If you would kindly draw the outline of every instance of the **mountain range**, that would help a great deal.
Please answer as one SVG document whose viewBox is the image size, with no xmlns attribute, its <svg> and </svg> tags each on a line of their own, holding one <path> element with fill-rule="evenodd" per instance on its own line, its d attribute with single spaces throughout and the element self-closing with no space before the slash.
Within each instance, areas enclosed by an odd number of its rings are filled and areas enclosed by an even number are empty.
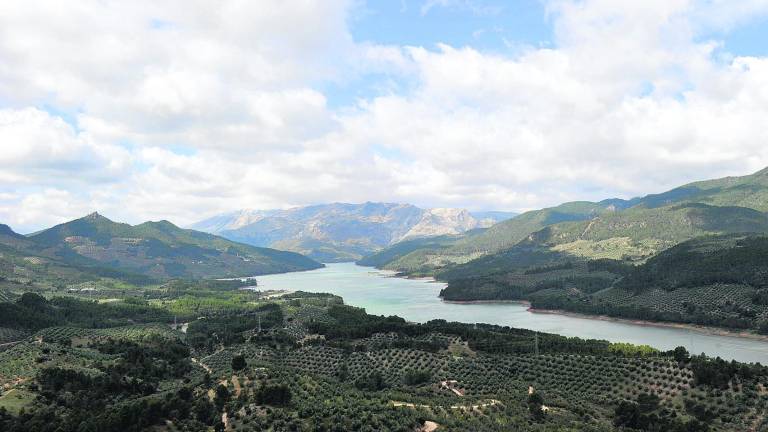
<svg viewBox="0 0 768 432">
<path fill-rule="evenodd" d="M 380 267 L 412 273 L 431 274 L 480 259 L 471 265 L 475 267 L 498 260 L 497 253 L 514 254 L 514 248 L 526 239 L 527 247 L 534 243 L 551 252 L 557 251 L 585 258 L 611 258 L 641 260 L 682 241 L 706 234 L 741 232 L 763 232 L 765 228 L 765 212 L 768 208 L 768 168 L 751 175 L 696 182 L 679 187 L 663 193 L 630 199 L 608 199 L 598 202 L 570 202 L 554 207 L 527 212 L 497 224 L 484 231 L 457 236 L 437 247 L 416 248 L 404 254 L 395 254 L 385 263 L 379 263 Z M 386 249 L 382 254 L 391 254 Z M 455 271 L 467 270 L 463 267 Z"/>
<path fill-rule="evenodd" d="M 366 202 L 361 204 L 334 203 L 292 208 L 284 210 L 240 210 L 216 216 L 193 224 L 191 228 L 219 235 L 232 240 L 256 246 L 273 248 L 297 252 L 323 262 L 353 261 L 371 253 L 405 240 L 448 235 L 458 235 L 475 230 L 482 230 L 516 214 L 505 212 L 486 212 L 472 213 L 464 209 L 450 208 L 440 208 L 424 209 L 408 204 Z"/>
<path fill-rule="evenodd" d="M 96 212 L 84 217 L 26 236 L 18 234 L 6 225 L 0 225 L 0 277 L 2 281 L 33 284 L 44 281 L 51 284 L 86 281 L 106 277 L 139 283 L 174 278 L 214 278 L 237 277 L 314 269 L 323 265 L 299 254 L 241 244 L 210 234 L 178 227 L 167 221 L 147 222 L 135 226 L 114 222 Z"/>
<path fill-rule="evenodd" d="M 637 319 L 690 323 L 756 330 L 768 334 L 768 275 L 765 264 L 765 252 L 768 247 L 768 168 L 750 175 L 691 183 L 666 192 L 627 200 L 611 199 L 598 202 L 573 202 L 550 208 L 528 212 L 479 232 L 400 243 L 363 258 L 359 263 L 398 271 L 411 275 L 431 275 L 449 283 L 440 296 L 446 300 L 464 301 L 481 300 L 528 300 L 536 309 L 553 309 Z"/>
</svg>

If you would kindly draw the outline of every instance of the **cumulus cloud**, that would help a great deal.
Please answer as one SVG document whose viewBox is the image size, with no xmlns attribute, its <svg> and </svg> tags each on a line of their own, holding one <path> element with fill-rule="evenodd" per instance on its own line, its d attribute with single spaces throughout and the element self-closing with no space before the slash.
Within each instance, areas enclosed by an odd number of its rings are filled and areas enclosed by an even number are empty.
<svg viewBox="0 0 768 432">
<path fill-rule="evenodd" d="M 254 143 L 278 145 L 308 138 L 306 134 L 322 134 L 332 120 L 324 109 L 326 99 L 311 87 L 313 83 L 334 79 L 343 69 L 344 60 L 354 47 L 344 25 L 348 8 L 347 1 L 308 2 L 300 0 L 273 2 L 267 7 L 262 3 L 242 1 L 144 3 L 88 0 L 77 5 L 65 5 L 55 2 L 34 0 L 30 2 L 6 2 L 0 6 L 0 24 L 3 28 L 0 51 L 6 67 L 0 69 L 0 90 L 5 98 L 19 105 L 51 104 L 77 110 L 91 122 L 103 122 L 138 143 L 154 144 L 174 141 L 229 150 L 235 144 L 246 147 Z M 253 134 L 251 141 L 243 143 L 243 132 Z M 213 138 L 211 131 L 224 132 Z"/>
<path fill-rule="evenodd" d="M 14 227 L 19 227 L 48 226 L 82 216 L 89 212 L 89 204 L 68 191 L 54 188 L 48 188 L 43 190 L 26 194 L 20 200 L 15 197 L 0 197 L 0 215 L 4 216 L 4 221 L 10 223 Z M 28 228 L 23 231 L 30 231 Z"/>
<path fill-rule="evenodd" d="M 60 118 L 35 108 L 16 109 L 0 109 L 0 136 L 4 142 L 0 158 L 0 178 L 9 183 L 27 184 L 48 181 L 53 176 L 61 176 L 61 182 L 109 182 L 126 173 L 130 163 L 130 155 L 123 149 L 110 143 L 98 143 L 91 139 L 88 133 L 79 132 Z"/>
<path fill-rule="evenodd" d="M 718 55 L 723 43 L 707 35 L 728 31 L 768 11 L 768 1 L 751 0 L 731 9 L 731 2 L 682 0 L 616 1 L 551 0 L 546 7 L 556 35 L 553 47 L 490 53 L 467 46 L 396 46 L 353 40 L 347 24 L 355 2 L 292 0 L 265 4 L 245 1 L 145 3 L 89 0 L 75 4 L 36 0 L 0 3 L 0 178 L 0 218 L 31 229 L 97 209 L 119 220 L 170 219 L 183 225 L 217 212 L 243 207 L 268 208 L 332 201 L 408 201 L 419 205 L 522 210 L 578 199 L 596 199 L 656 192 L 691 180 L 750 172 L 768 165 L 767 131 L 761 125 L 768 116 L 768 58 Z M 328 85 L 359 81 L 370 74 L 386 78 L 374 93 L 339 108 L 329 103 Z M 424 7 L 470 8 L 483 2 L 430 1 Z"/>
</svg>

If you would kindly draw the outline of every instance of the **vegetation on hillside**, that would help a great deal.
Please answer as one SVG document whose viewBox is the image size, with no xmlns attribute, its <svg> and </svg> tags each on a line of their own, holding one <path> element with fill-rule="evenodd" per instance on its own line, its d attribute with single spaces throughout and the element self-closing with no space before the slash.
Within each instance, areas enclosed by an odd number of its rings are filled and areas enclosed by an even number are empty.
<svg viewBox="0 0 768 432">
<path fill-rule="evenodd" d="M 526 260 L 537 256 L 535 252 L 521 253 L 521 257 L 508 256 L 508 262 L 514 259 L 516 266 L 487 273 L 470 274 L 463 278 L 451 279 L 448 287 L 440 295 L 447 300 L 529 300 L 535 308 L 564 310 L 629 318 L 719 326 L 768 332 L 768 263 L 765 259 L 768 248 L 768 237 L 761 235 L 732 234 L 702 237 L 679 244 L 636 266 L 620 260 L 565 261 L 569 265 L 559 264 L 540 265 L 543 259 L 537 261 L 536 267 Z"/>
<path fill-rule="evenodd" d="M 457 267 L 459 273 L 477 265 L 484 266 L 483 257 L 501 254 L 523 242 L 534 239 L 549 249 L 588 259 L 606 258 L 642 260 L 677 243 L 706 234 L 753 232 L 768 232 L 768 219 L 765 214 L 768 195 L 768 169 L 748 176 L 727 178 L 694 183 L 663 193 L 628 200 L 612 199 L 596 202 L 573 202 L 550 208 L 527 212 L 495 225 L 482 234 L 458 240 L 455 244 L 442 248 L 426 247 L 412 251 L 405 257 L 395 256 L 387 262 L 374 262 L 375 266 L 408 273 L 423 273 L 439 274 Z M 387 249 L 378 256 L 388 256 Z"/>
<path fill-rule="evenodd" d="M 329 203 L 279 210 L 241 210 L 216 216 L 194 224 L 193 228 L 212 233 L 243 243 L 297 252 L 322 262 L 347 262 L 354 261 L 404 239 L 408 239 L 448 234 L 460 235 L 468 230 L 481 229 L 514 215 L 506 212 L 489 212 L 471 213 L 465 210 L 456 208 L 422 209 L 409 204 L 368 202 L 359 204 L 341 203 Z"/>
<path fill-rule="evenodd" d="M 318 268 L 322 265 L 299 254 L 245 245 L 206 233 L 179 228 L 167 221 L 149 222 L 134 226 L 114 222 L 95 213 L 86 217 L 62 224 L 23 238 L 8 234 L 0 236 L 0 244 L 8 253 L 26 260 L 28 264 L 43 265 L 51 263 L 83 273 L 126 280 L 127 274 L 141 275 L 146 279 L 235 277 L 303 270 Z M 6 260 L 5 253 L 0 260 Z"/>
<path fill-rule="evenodd" d="M 465 236 L 437 236 L 438 237 L 415 238 L 417 239 L 406 240 L 367 256 L 357 262 L 358 265 L 383 268 L 389 264 L 405 260 L 403 258 L 415 251 L 427 250 L 431 251 L 435 250 L 439 251 L 448 248 Z M 477 235 L 483 231 L 477 230 L 467 235 Z M 400 268 L 404 265 L 392 264 L 396 268 Z"/>
<path fill-rule="evenodd" d="M 768 368 L 755 364 L 750 365 L 690 355 L 682 348 L 663 353 L 651 348 L 566 337 L 492 325 L 470 325 L 437 320 L 422 324 L 409 323 L 400 318 L 373 316 L 360 309 L 342 305 L 339 298 L 323 294 L 295 293 L 269 300 L 252 300 L 248 309 L 212 308 L 208 316 L 195 318 L 182 331 L 171 329 L 161 314 L 159 324 L 121 325 L 125 315 L 136 321 L 150 320 L 147 310 L 162 310 L 180 298 L 171 289 L 161 303 L 126 308 L 136 300 L 120 299 L 115 306 L 83 299 L 49 300 L 27 293 L 10 305 L 33 311 L 56 311 L 55 322 L 0 353 L 0 430 L 12 432 L 43 431 L 208 431 L 212 430 L 381 431 L 414 431 L 431 421 L 443 430 L 504 431 L 617 430 L 666 431 L 737 431 L 766 427 Z M 212 285 L 197 287 L 202 292 L 217 292 L 237 303 L 238 290 Z M 184 292 L 196 289 L 191 281 Z M 574 270 L 563 267 L 551 271 Z"/>
</svg>

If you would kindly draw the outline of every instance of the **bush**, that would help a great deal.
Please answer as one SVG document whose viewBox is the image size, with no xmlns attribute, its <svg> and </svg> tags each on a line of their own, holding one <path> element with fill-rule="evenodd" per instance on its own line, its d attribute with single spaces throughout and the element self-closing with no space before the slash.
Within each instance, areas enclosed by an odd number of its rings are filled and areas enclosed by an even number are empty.
<svg viewBox="0 0 768 432">
<path fill-rule="evenodd" d="M 381 373 L 376 371 L 366 376 L 361 377 L 356 380 L 354 384 L 358 389 L 364 390 L 377 391 L 382 389 L 386 387 L 386 384 Z"/>
<path fill-rule="evenodd" d="M 543 408 L 544 399 L 538 392 L 534 392 L 529 394 L 527 404 L 531 415 L 534 419 L 539 420 L 543 419 L 545 415 Z"/>
<path fill-rule="evenodd" d="M 231 365 L 232 369 L 235 371 L 240 371 L 246 368 L 247 364 L 245 359 L 243 355 L 236 355 L 232 358 Z"/>
<path fill-rule="evenodd" d="M 264 405 L 283 406 L 288 405 L 292 398 L 292 393 L 289 387 L 283 384 L 277 385 L 265 385 L 260 388 L 259 389 L 256 394 L 256 399 L 257 403 Z"/>
<path fill-rule="evenodd" d="M 425 383 L 431 380 L 432 376 L 430 372 L 423 370 L 407 370 L 403 376 L 403 382 L 407 385 L 416 385 Z"/>
</svg>

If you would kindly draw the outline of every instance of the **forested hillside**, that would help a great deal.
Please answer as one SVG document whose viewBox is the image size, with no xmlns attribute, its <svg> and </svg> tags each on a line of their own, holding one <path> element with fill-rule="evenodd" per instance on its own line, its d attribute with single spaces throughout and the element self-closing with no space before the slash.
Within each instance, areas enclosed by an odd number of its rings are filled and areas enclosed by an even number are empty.
<svg viewBox="0 0 768 432">
<path fill-rule="evenodd" d="M 0 303 L 0 333 L 15 340 L 0 347 L 0 430 L 11 432 L 102 432 L 248 430 L 283 431 L 397 431 L 434 430 L 481 431 L 625 431 L 706 432 L 760 430 L 766 426 L 768 371 L 767 367 L 690 355 L 683 347 L 664 353 L 650 347 L 566 337 L 506 327 L 454 323 L 438 320 L 416 325 L 397 317 L 370 316 L 361 309 L 343 305 L 341 298 L 325 294 L 295 293 L 265 300 L 256 292 L 238 290 L 229 285 L 192 282 L 158 291 L 154 288 L 106 303 L 80 298 L 45 298 L 28 292 L 15 301 Z M 173 316 L 186 324 L 173 327 Z"/>
<path fill-rule="evenodd" d="M 367 256 L 357 262 L 359 265 L 383 268 L 391 264 L 391 268 L 415 270 L 408 267 L 408 260 L 416 261 L 417 265 L 421 265 L 424 261 L 421 254 L 431 254 L 438 255 L 443 251 L 461 241 L 467 236 L 474 236 L 479 235 L 485 230 L 474 230 L 463 235 L 457 236 L 444 236 L 421 238 L 403 241 L 381 251 Z M 418 253 L 416 255 L 412 254 L 414 252 Z"/>
<path fill-rule="evenodd" d="M 752 330 L 768 334 L 768 254 L 768 237 L 761 235 L 743 235 L 733 234 L 702 237 L 679 244 L 658 254 L 639 265 L 612 259 L 574 260 L 562 255 L 556 260 L 550 255 L 516 249 L 520 256 L 508 256 L 508 262 L 515 262 L 515 266 L 500 268 L 487 267 L 487 272 L 467 274 L 455 270 L 447 274 L 449 285 L 441 294 L 447 300 L 482 300 L 525 299 L 531 301 L 534 308 L 557 309 L 630 318 L 700 324 Z"/>
<path fill-rule="evenodd" d="M 528 212 L 495 225 L 480 235 L 467 237 L 446 248 L 435 249 L 428 247 L 410 252 L 410 256 L 396 258 L 379 266 L 383 268 L 406 272 L 434 273 L 450 267 L 507 250 L 530 237 L 539 238 L 543 235 L 549 245 L 559 245 L 557 251 L 587 258 L 623 258 L 642 259 L 680 242 L 700 235 L 739 232 L 766 232 L 765 210 L 768 199 L 768 168 L 752 175 L 719 179 L 693 183 L 662 193 L 629 200 L 611 199 L 596 203 L 586 202 L 567 203 L 556 207 Z M 486 265 L 481 259 L 479 266 Z"/>
<path fill-rule="evenodd" d="M 459 277 L 476 276 L 502 271 L 511 271 L 533 265 L 545 265 L 557 262 L 599 259 L 604 258 L 639 263 L 655 254 L 683 241 L 705 235 L 725 233 L 753 233 L 768 232 L 768 215 L 751 209 L 736 207 L 717 207 L 700 204 L 684 204 L 649 209 L 643 208 L 633 208 L 622 212 L 608 213 L 587 221 L 562 223 L 553 225 L 533 233 L 516 245 L 498 253 L 481 257 L 465 264 L 448 267 L 437 272 L 438 277 L 447 280 Z"/>
<path fill-rule="evenodd" d="M 527 212 L 492 226 L 485 231 L 457 238 L 455 242 L 447 247 L 436 247 L 429 245 L 413 250 L 402 256 L 398 255 L 388 262 L 378 263 L 377 267 L 398 271 L 420 273 L 426 274 L 443 267 L 464 263 L 476 258 L 513 246 L 532 233 L 552 224 L 569 221 L 579 221 L 589 219 L 607 210 L 605 205 L 585 202 L 577 202 L 564 204 L 557 207 Z M 390 253 L 385 249 L 381 254 L 385 256 Z"/>
<path fill-rule="evenodd" d="M 159 279 L 186 277 L 233 277 L 313 269 L 322 265 L 299 254 L 245 245 L 206 233 L 179 228 L 167 221 L 149 222 L 134 226 L 122 223 L 116 223 L 95 213 L 83 218 L 59 225 L 26 237 L 0 234 L 0 243 L 9 249 L 7 254 L 19 257 L 27 263 L 21 267 L 21 275 L 36 273 L 34 266 L 51 264 L 63 267 L 76 268 L 87 273 L 103 273 L 106 268 L 113 272 L 138 274 Z"/>
</svg>

